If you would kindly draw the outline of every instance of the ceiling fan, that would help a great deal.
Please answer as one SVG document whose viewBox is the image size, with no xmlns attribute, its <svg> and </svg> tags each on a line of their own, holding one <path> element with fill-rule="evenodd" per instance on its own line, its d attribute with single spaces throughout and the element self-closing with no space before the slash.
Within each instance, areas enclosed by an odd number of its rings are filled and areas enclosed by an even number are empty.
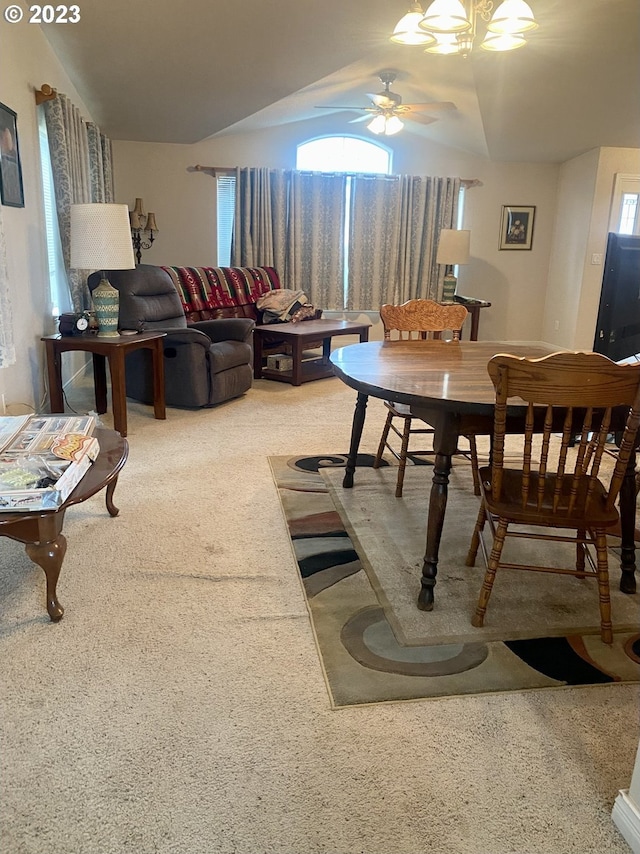
<svg viewBox="0 0 640 854">
<path fill-rule="evenodd" d="M 384 86 L 384 91 L 375 94 L 367 93 L 372 105 L 366 106 L 342 106 L 338 107 L 322 106 L 315 107 L 320 109 L 365 111 L 365 115 L 352 120 L 351 123 L 369 121 L 368 129 L 377 134 L 391 135 L 401 130 L 403 126 L 402 119 L 428 125 L 438 120 L 438 117 L 422 113 L 423 108 L 429 111 L 448 109 L 455 109 L 455 103 L 447 101 L 440 102 L 409 104 L 403 104 L 401 95 L 390 91 L 390 86 L 396 79 L 396 73 L 391 71 L 381 71 L 378 76 Z"/>
</svg>

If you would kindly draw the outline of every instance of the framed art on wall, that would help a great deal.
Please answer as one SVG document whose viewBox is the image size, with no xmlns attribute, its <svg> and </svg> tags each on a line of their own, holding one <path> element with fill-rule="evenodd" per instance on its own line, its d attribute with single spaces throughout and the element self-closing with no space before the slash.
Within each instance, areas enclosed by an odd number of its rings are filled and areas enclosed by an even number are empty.
<svg viewBox="0 0 640 854">
<path fill-rule="evenodd" d="M 536 206 L 526 206 L 504 205 L 502 211 L 499 250 L 531 250 Z"/>
<path fill-rule="evenodd" d="M 17 129 L 17 114 L 0 102 L 0 200 L 3 205 L 18 207 L 24 207 L 24 198 L 21 166 L 18 146 Z"/>
</svg>

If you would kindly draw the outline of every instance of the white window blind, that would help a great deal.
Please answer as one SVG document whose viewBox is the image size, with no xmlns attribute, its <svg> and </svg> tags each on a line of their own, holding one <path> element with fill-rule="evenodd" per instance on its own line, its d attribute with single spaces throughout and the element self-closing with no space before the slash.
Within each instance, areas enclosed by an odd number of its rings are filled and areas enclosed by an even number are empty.
<svg viewBox="0 0 640 854">
<path fill-rule="evenodd" d="M 219 266 L 229 266 L 231 262 L 231 250 L 233 231 L 235 201 L 236 181 L 235 175 L 217 176 L 217 254 Z"/>
<path fill-rule="evenodd" d="M 51 307 L 52 314 L 56 319 L 61 313 L 72 310 L 72 305 L 67 276 L 65 270 L 59 232 L 52 170 L 46 125 L 43 110 L 38 110 L 39 139 L 41 158 L 43 186 L 43 197 L 49 276 Z"/>
</svg>

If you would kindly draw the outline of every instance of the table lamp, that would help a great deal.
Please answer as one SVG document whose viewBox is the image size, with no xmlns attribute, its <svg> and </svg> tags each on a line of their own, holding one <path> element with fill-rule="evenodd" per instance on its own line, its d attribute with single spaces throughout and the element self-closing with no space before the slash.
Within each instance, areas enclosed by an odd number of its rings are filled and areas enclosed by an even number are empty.
<svg viewBox="0 0 640 854">
<path fill-rule="evenodd" d="M 71 268 L 102 271 L 101 281 L 92 294 L 92 298 L 98 325 L 98 335 L 106 337 L 118 337 L 119 293 L 107 280 L 105 270 L 133 269 L 135 265 L 129 220 L 129 211 L 125 204 L 71 204 L 70 253 Z"/>
<path fill-rule="evenodd" d="M 469 260 L 470 230 L 441 229 L 440 234 L 436 259 L 436 263 L 446 265 L 443 287 L 443 303 L 453 303 L 457 284 L 457 279 L 453 272 L 453 265 L 467 264 Z"/>
</svg>

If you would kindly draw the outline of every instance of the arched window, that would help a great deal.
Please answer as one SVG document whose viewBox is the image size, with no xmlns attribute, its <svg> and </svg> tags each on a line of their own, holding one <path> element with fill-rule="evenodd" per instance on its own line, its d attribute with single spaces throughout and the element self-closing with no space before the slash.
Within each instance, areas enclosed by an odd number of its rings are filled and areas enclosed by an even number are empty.
<svg viewBox="0 0 640 854">
<path fill-rule="evenodd" d="M 300 144 L 297 148 L 297 156 L 296 169 L 301 170 L 331 172 L 349 172 L 387 174 L 391 172 L 392 151 L 383 145 L 353 136 L 325 136 L 312 139 Z"/>
</svg>

